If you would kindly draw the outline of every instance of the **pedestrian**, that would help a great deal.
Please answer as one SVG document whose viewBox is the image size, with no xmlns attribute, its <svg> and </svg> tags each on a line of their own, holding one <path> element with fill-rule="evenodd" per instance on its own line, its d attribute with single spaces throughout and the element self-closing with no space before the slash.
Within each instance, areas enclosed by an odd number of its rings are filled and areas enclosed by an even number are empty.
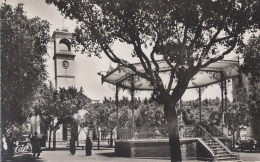
<svg viewBox="0 0 260 162">
<path fill-rule="evenodd" d="M 7 145 L 8 149 L 8 158 L 12 158 L 13 156 L 13 147 L 15 146 L 14 143 L 14 139 L 12 135 L 12 133 L 10 133 L 6 140 Z"/>
<path fill-rule="evenodd" d="M 92 154 L 92 143 L 89 137 L 90 136 L 87 136 L 86 143 L 86 156 L 91 156 Z"/>
<path fill-rule="evenodd" d="M 37 135 L 39 133 L 35 132 L 34 135 L 31 140 L 32 148 L 33 157 L 34 159 L 37 152 L 37 158 L 39 158 L 41 151 L 42 153 L 41 149 L 39 139 Z"/>
<path fill-rule="evenodd" d="M 75 146 L 75 141 L 73 137 L 74 136 L 71 136 L 70 141 L 70 151 L 72 155 L 74 155 L 76 151 Z"/>
<path fill-rule="evenodd" d="M 31 143 L 31 134 L 29 134 L 26 140 L 27 142 L 27 146 L 26 146 L 28 151 L 31 151 L 32 148 Z"/>
</svg>

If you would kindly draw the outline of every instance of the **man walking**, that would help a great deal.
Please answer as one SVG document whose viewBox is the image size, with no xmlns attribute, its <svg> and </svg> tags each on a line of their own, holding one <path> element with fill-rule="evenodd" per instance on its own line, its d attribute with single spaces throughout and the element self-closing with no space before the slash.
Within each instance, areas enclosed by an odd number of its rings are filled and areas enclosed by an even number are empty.
<svg viewBox="0 0 260 162">
<path fill-rule="evenodd" d="M 12 133 L 10 133 L 6 140 L 8 148 L 8 158 L 12 159 L 13 155 L 14 140 L 13 135 L 12 137 Z"/>
<path fill-rule="evenodd" d="M 41 149 L 39 141 L 37 134 L 39 133 L 35 132 L 34 135 L 31 140 L 32 148 L 33 157 L 34 159 L 37 152 L 37 158 L 39 158 L 41 151 Z"/>
</svg>

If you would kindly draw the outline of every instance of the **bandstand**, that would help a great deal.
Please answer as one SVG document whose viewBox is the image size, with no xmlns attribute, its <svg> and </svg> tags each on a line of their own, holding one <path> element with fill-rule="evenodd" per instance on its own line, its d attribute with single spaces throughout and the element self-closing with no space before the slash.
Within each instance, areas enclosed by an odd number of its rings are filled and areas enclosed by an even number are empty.
<svg viewBox="0 0 260 162">
<path fill-rule="evenodd" d="M 200 70 L 189 83 L 188 88 L 199 88 L 199 99 L 201 103 L 201 88 L 212 84 L 220 82 L 221 86 L 222 108 L 221 107 L 222 121 L 222 127 L 220 128 L 214 127 L 214 133 L 209 133 L 205 128 L 200 125 L 196 128 L 183 126 L 183 122 L 180 120 L 179 127 L 179 131 L 182 155 L 182 160 L 187 160 L 198 159 L 214 161 L 221 160 L 234 160 L 239 157 L 231 151 L 231 141 L 226 135 L 225 130 L 224 115 L 227 108 L 227 94 L 226 81 L 239 76 L 238 65 L 238 61 L 223 60 L 211 64 L 205 68 L 200 69 Z M 170 157 L 170 152 L 169 141 L 167 135 L 167 128 L 156 128 L 156 131 L 163 132 L 158 136 L 154 135 L 150 136 L 143 132 L 147 132 L 146 128 L 136 128 L 134 122 L 134 107 L 132 110 L 132 127 L 130 128 L 120 130 L 118 126 L 118 104 L 116 104 L 117 108 L 117 139 L 115 142 L 115 151 L 119 156 L 136 157 Z M 116 85 L 116 103 L 118 103 L 118 89 L 119 87 L 131 90 L 131 102 L 133 107 L 134 103 L 134 91 L 139 90 L 143 90 L 150 91 L 154 89 L 150 84 L 150 82 L 138 76 L 130 69 L 129 69 L 120 65 L 119 66 L 102 77 L 102 83 L 105 82 Z M 157 61 L 163 79 L 169 79 L 167 74 L 171 69 L 165 61 Z M 132 64 L 139 72 L 144 72 L 141 62 L 140 63 Z M 200 124 L 201 122 L 201 104 L 200 105 Z M 173 83 L 172 88 L 176 87 Z M 225 96 L 225 104 L 224 101 L 224 94 Z"/>
</svg>

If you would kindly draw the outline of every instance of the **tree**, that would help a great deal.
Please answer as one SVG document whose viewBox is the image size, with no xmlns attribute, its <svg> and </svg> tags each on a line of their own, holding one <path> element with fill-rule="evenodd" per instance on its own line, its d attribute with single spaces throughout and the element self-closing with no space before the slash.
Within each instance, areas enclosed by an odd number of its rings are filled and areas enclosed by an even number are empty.
<svg viewBox="0 0 260 162">
<path fill-rule="evenodd" d="M 260 36 L 256 37 L 258 36 L 253 35 L 249 40 L 247 45 L 245 47 L 243 53 L 243 58 L 244 60 L 241 66 L 241 68 L 242 72 L 246 74 L 249 78 L 249 80 L 252 86 L 253 85 L 259 83 L 260 79 L 260 73 L 259 69 L 260 65 Z"/>
<path fill-rule="evenodd" d="M 4 135 L 13 125 L 20 126 L 26 122 L 31 115 L 31 109 L 32 99 L 37 88 L 47 77 L 47 73 L 45 68 L 45 64 L 47 52 L 47 43 L 50 42 L 49 29 L 49 24 L 46 20 L 42 20 L 38 17 L 32 18 L 28 18 L 24 12 L 22 3 L 15 8 L 5 3 L 1 3 L 1 8 L 1 78 L 2 83 L 1 85 L 2 109 L 1 115 L 2 131 Z"/>
<path fill-rule="evenodd" d="M 103 103 L 95 103 L 88 107 L 84 116 L 84 120 L 83 122 L 85 127 L 89 127 L 94 128 L 95 133 L 98 127 L 108 128 L 110 131 L 112 136 L 112 132 L 116 126 L 116 118 L 117 114 L 116 109 L 116 105 L 114 100 L 104 97 L 104 99 Z M 118 126 L 119 128 L 123 128 L 127 127 L 129 119 L 131 119 L 131 116 L 129 111 L 129 107 L 130 103 L 127 98 L 123 96 L 123 98 L 119 101 L 119 105 L 120 109 L 118 115 L 119 124 Z M 95 135 L 94 133 L 94 138 L 96 138 Z"/>
<path fill-rule="evenodd" d="M 259 6 L 259 2 L 254 0 L 243 1 L 237 0 L 228 1 L 224 0 L 203 1 L 199 0 L 173 1 L 165 1 L 137 0 L 121 1 L 117 0 L 109 1 L 92 0 L 86 1 L 57 1 L 47 0 L 47 2 L 54 3 L 65 16 L 77 20 L 81 23 L 80 27 L 76 27 L 74 35 L 77 43 L 83 46 L 81 52 L 90 54 L 101 57 L 101 50 L 112 61 L 130 69 L 139 76 L 149 81 L 161 95 L 164 103 L 164 113 L 166 117 L 169 133 L 169 138 L 171 157 L 171 161 L 181 161 L 181 154 L 178 130 L 177 116 L 175 106 L 187 88 L 189 82 L 199 70 L 217 61 L 222 60 L 225 56 L 235 49 L 236 45 L 240 46 L 242 43 L 243 35 L 246 31 L 255 27 L 259 20 L 257 14 Z M 115 41 L 119 41 L 131 45 L 133 49 L 132 56 L 138 58 L 143 67 L 143 71 L 139 71 L 135 66 L 127 61 L 120 58 L 120 54 L 114 52 L 112 46 Z M 167 63 L 170 68 L 168 81 L 164 81 L 159 74 L 160 67 L 156 59 L 159 58 Z M 150 52 L 144 51 L 147 47 L 151 48 Z M 176 86 L 172 90 L 173 82 Z M 238 53 L 241 48 L 237 48 Z M 224 50 L 220 50 L 221 46 Z"/>
<path fill-rule="evenodd" d="M 234 98 L 232 106 L 228 106 L 227 115 L 228 125 L 228 129 L 231 131 L 233 138 L 233 147 L 234 149 L 235 139 L 235 132 L 240 130 L 240 127 L 243 126 L 248 126 L 250 122 L 249 112 L 248 99 L 248 95 L 246 89 L 242 89 L 244 88 L 235 91 L 236 95 L 237 93 L 236 98 Z"/>
<path fill-rule="evenodd" d="M 200 124 L 208 126 L 213 125 L 220 125 L 221 121 L 221 111 L 220 113 L 221 108 L 221 104 L 219 99 L 218 97 L 215 99 L 208 99 L 202 100 L 201 115 L 201 119 L 202 123 L 200 123 L 200 105 L 198 100 L 188 101 L 184 101 L 182 110 L 184 123 L 187 125 L 196 125 Z"/>
<path fill-rule="evenodd" d="M 260 121 L 259 117 L 260 113 L 260 91 L 259 87 L 255 86 L 256 87 L 252 87 L 248 102 L 249 107 L 250 121 L 250 125 L 251 125 L 253 129 L 254 139 L 256 139 L 258 144 L 258 149 L 260 145 Z"/>
<path fill-rule="evenodd" d="M 40 90 L 39 88 L 38 96 L 35 100 L 34 105 L 34 115 L 39 115 L 42 121 L 46 124 L 49 129 L 49 139 L 51 139 L 51 134 L 53 131 L 53 148 L 55 151 L 56 147 L 56 132 L 60 127 L 61 124 L 66 124 L 73 123 L 73 116 L 78 113 L 78 111 L 84 108 L 89 104 L 90 100 L 88 97 L 83 94 L 83 89 L 81 88 L 79 92 L 78 92 L 76 88 L 70 87 L 68 89 L 62 88 L 58 91 L 54 89 L 52 84 L 51 83 L 48 85 L 45 84 Z M 50 148 L 50 144 L 49 142 L 49 146 Z"/>
<path fill-rule="evenodd" d="M 143 127 L 158 126 L 162 126 L 166 125 L 165 118 L 163 112 L 163 105 L 158 103 L 150 98 L 149 101 L 146 97 L 139 105 L 137 109 L 137 114 L 138 114 L 136 118 L 136 126 L 139 127 Z"/>
<path fill-rule="evenodd" d="M 260 142 L 260 122 L 259 118 L 260 112 L 260 107 L 259 94 L 260 90 L 259 88 L 260 74 L 259 70 L 260 66 L 260 36 L 256 37 L 258 36 L 253 35 L 249 40 L 247 46 L 245 46 L 244 51 L 244 56 L 243 54 L 244 61 L 241 67 L 242 72 L 246 74 L 249 79 L 250 84 L 250 88 L 248 89 L 249 95 L 248 105 L 250 109 L 249 114 L 250 112 L 251 119 L 250 124 L 252 125 L 255 136 L 258 137 L 258 142 Z"/>
</svg>

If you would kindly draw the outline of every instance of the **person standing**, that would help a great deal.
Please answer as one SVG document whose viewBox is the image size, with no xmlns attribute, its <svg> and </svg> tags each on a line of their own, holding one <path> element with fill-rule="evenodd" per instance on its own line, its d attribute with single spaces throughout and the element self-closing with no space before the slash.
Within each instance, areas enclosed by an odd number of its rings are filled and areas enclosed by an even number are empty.
<svg viewBox="0 0 260 162">
<path fill-rule="evenodd" d="M 32 148 L 33 157 L 34 159 L 37 152 L 37 158 L 39 158 L 41 151 L 41 149 L 39 141 L 37 134 L 39 133 L 35 132 L 34 135 L 31 140 Z"/>
<path fill-rule="evenodd" d="M 13 156 L 13 151 L 14 143 L 14 139 L 12 135 L 12 133 L 10 133 L 6 140 L 7 145 L 8 149 L 8 158 L 12 158 Z"/>
<path fill-rule="evenodd" d="M 92 143 L 89 137 L 90 136 L 87 136 L 86 143 L 86 156 L 91 156 L 92 154 Z"/>
<path fill-rule="evenodd" d="M 31 143 L 31 134 L 29 134 L 26 140 L 27 142 L 27 146 L 26 146 L 28 151 L 31 151 L 32 148 Z"/>
<path fill-rule="evenodd" d="M 75 141 L 73 136 L 71 136 L 70 141 L 70 151 L 72 155 L 74 155 L 76 151 L 75 146 Z"/>
</svg>

